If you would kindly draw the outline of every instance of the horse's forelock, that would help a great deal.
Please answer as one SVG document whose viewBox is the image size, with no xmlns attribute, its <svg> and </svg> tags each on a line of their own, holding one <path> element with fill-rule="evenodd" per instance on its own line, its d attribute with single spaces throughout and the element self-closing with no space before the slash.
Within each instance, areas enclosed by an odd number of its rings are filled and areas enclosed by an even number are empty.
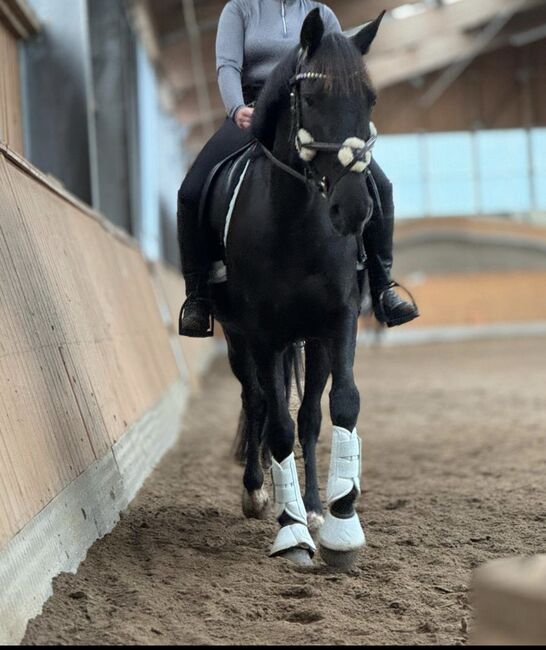
<svg viewBox="0 0 546 650">
<path fill-rule="evenodd" d="M 305 67 L 310 71 L 320 73 L 324 77 L 320 82 L 325 92 L 354 97 L 369 95 L 375 96 L 375 92 L 365 64 L 363 58 L 350 40 L 342 34 L 332 33 L 323 38 L 320 46 Z"/>
</svg>

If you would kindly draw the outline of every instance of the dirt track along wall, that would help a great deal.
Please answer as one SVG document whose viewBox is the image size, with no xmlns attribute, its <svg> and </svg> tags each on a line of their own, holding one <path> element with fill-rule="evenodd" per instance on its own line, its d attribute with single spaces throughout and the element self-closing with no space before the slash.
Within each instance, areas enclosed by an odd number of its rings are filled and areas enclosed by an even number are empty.
<svg viewBox="0 0 546 650">
<path fill-rule="evenodd" d="M 58 572 L 75 569 L 95 539 L 109 532 L 160 456 L 175 441 L 187 391 L 198 386 L 198 377 L 214 349 L 213 342 L 181 342 L 175 332 L 174 312 L 184 293 L 180 275 L 160 265 L 147 263 L 133 241 L 56 186 L 0 144 L 0 643 L 17 642 L 21 639 L 28 619 L 37 614 L 50 592 L 51 580 Z"/>
</svg>

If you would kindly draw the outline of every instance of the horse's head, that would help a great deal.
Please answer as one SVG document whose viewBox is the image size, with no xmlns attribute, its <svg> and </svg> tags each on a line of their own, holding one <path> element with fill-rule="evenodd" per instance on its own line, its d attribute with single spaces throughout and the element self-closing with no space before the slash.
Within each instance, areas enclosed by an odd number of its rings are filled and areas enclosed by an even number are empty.
<svg viewBox="0 0 546 650">
<path fill-rule="evenodd" d="M 342 234 L 360 233 L 371 214 L 373 206 L 366 181 L 367 168 L 371 160 L 371 150 L 376 134 L 370 118 L 376 97 L 362 58 L 368 52 L 384 14 L 365 26 L 350 39 L 340 33 L 324 35 L 324 27 L 319 10 L 315 9 L 306 17 L 301 31 L 299 51 L 291 53 L 274 72 L 260 98 L 254 119 L 253 129 L 258 138 L 269 148 L 276 148 L 276 154 L 303 168 L 327 200 L 333 225 Z M 291 132 L 287 151 L 287 132 L 290 128 Z"/>
<path fill-rule="evenodd" d="M 360 233 L 374 208 L 366 180 L 367 169 L 371 161 L 371 151 L 376 134 L 370 118 L 376 98 L 362 58 L 368 52 L 384 14 L 365 26 L 350 39 L 338 33 L 324 36 L 324 28 L 319 10 L 314 10 L 307 16 L 301 31 L 301 49 L 291 90 L 293 119 L 296 123 L 296 147 L 300 157 L 315 180 L 322 184 L 323 192 L 328 201 L 331 219 L 336 229 L 343 234 Z"/>
</svg>

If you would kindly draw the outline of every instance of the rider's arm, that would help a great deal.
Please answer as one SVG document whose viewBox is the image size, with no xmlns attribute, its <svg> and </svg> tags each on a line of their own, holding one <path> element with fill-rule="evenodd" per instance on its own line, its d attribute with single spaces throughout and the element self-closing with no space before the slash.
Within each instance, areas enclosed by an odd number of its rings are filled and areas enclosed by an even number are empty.
<svg viewBox="0 0 546 650">
<path fill-rule="evenodd" d="M 239 3 L 232 1 L 226 4 L 221 14 L 218 27 L 216 43 L 216 66 L 218 82 L 221 96 L 229 117 L 233 118 L 238 108 L 245 105 L 243 95 L 241 78 L 244 56 L 244 20 Z"/>
</svg>

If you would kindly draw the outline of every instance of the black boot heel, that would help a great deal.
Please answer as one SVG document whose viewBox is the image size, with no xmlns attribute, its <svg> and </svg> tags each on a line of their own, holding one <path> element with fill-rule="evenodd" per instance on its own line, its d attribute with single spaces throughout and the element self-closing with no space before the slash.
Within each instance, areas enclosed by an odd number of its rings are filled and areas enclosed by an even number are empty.
<svg viewBox="0 0 546 650">
<path fill-rule="evenodd" d="M 409 290 L 393 280 L 380 294 L 378 300 L 375 312 L 376 318 L 389 328 L 401 325 L 411 321 L 420 316 L 419 309 L 413 296 Z M 394 290 L 395 286 L 406 292 L 410 298 L 411 302 L 406 301 L 400 298 Z"/>
</svg>

